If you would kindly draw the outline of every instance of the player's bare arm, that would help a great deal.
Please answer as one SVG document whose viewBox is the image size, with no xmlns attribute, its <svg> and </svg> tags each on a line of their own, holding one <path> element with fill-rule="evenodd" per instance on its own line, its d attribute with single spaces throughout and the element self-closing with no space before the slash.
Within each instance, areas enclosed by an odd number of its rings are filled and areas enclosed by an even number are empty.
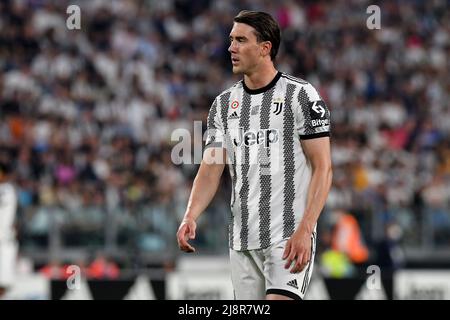
<svg viewBox="0 0 450 320">
<path fill-rule="evenodd" d="M 304 215 L 297 229 L 288 241 L 283 255 L 283 259 L 287 259 L 285 266 L 286 270 L 294 262 L 290 273 L 301 272 L 308 263 L 311 255 L 311 236 L 320 214 L 325 204 L 332 180 L 332 171 L 330 149 L 330 137 L 323 137 L 314 139 L 306 140 L 301 141 L 304 152 L 312 167 L 312 176 L 308 191 L 306 208 Z"/>
<path fill-rule="evenodd" d="M 225 159 L 226 155 L 224 149 L 218 148 L 209 148 L 205 150 L 200 167 L 193 184 L 186 211 L 177 233 L 177 239 L 179 247 L 182 251 L 189 252 L 195 252 L 195 248 L 188 243 L 188 239 L 195 239 L 196 221 L 212 200 L 218 188 L 225 164 Z"/>
</svg>

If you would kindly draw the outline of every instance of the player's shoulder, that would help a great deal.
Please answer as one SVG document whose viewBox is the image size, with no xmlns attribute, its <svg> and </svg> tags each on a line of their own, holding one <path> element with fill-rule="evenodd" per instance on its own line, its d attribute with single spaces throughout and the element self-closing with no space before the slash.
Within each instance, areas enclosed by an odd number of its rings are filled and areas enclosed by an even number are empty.
<svg viewBox="0 0 450 320">
<path fill-rule="evenodd" d="M 217 95 L 216 99 L 220 99 L 222 96 L 230 94 L 235 90 L 241 90 L 243 86 L 242 84 L 242 80 L 239 80 L 231 86 L 224 90 L 220 93 Z"/>
<path fill-rule="evenodd" d="M 302 94 L 302 92 L 308 96 L 310 100 L 314 100 L 321 99 L 319 94 L 316 88 L 309 82 L 303 79 L 284 73 L 282 73 L 281 77 L 286 83 L 294 85 L 296 88 L 296 92 L 299 92 L 299 94 Z"/>
<path fill-rule="evenodd" d="M 292 75 L 282 72 L 281 74 L 281 78 L 287 83 L 295 85 L 296 87 L 305 88 L 305 90 L 309 88 L 313 88 L 312 84 L 309 82 L 301 78 L 292 76 Z"/>
<path fill-rule="evenodd" d="M 281 78 L 285 79 L 285 81 L 298 85 L 308 85 L 311 84 L 307 81 L 301 78 L 293 76 L 287 73 L 283 72 L 281 72 Z"/>
</svg>

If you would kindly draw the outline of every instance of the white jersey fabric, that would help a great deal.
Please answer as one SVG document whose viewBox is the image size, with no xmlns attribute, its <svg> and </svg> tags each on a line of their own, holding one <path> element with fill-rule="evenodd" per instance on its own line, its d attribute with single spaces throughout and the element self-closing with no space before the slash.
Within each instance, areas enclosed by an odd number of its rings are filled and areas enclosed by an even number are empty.
<svg viewBox="0 0 450 320">
<path fill-rule="evenodd" d="M 307 81 L 279 72 L 267 87 L 255 90 L 248 89 L 242 80 L 216 97 L 210 109 L 208 118 L 206 148 L 213 147 L 225 148 L 227 152 L 227 161 L 232 181 L 231 216 L 229 226 L 229 247 L 234 250 L 250 250 L 267 248 L 273 244 L 290 237 L 301 220 L 306 205 L 307 193 L 311 176 L 311 167 L 304 154 L 299 139 L 312 139 L 330 135 L 330 112 L 315 88 Z"/>
<path fill-rule="evenodd" d="M 9 183 L 0 183 L 0 287 L 10 287 L 13 283 L 15 271 L 15 266 L 18 250 L 17 242 L 15 237 L 14 224 L 17 206 L 17 197 L 14 186 Z"/>
</svg>

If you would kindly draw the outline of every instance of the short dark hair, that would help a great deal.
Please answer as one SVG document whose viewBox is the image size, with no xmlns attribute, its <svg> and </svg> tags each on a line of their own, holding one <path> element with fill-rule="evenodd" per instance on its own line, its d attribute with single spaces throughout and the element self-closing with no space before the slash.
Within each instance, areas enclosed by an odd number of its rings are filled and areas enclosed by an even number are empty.
<svg viewBox="0 0 450 320">
<path fill-rule="evenodd" d="M 270 14 L 262 12 L 243 10 L 235 17 L 233 21 L 239 23 L 243 23 L 253 27 L 256 31 L 257 42 L 270 41 L 272 45 L 271 52 L 270 51 L 271 60 L 273 61 L 277 55 L 280 44 L 281 32 L 278 24 Z"/>
</svg>

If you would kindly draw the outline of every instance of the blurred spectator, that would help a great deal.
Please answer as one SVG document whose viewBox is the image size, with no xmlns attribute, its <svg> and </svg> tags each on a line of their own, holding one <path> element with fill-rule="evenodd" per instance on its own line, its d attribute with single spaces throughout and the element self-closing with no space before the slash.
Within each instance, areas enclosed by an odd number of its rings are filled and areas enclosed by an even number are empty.
<svg viewBox="0 0 450 320">
<path fill-rule="evenodd" d="M 350 277 L 355 275 L 355 268 L 345 253 L 335 250 L 331 249 L 327 249 L 321 254 L 319 259 L 320 267 L 321 272 L 324 276 L 334 278 L 343 278 Z"/>
<path fill-rule="evenodd" d="M 87 274 L 88 278 L 95 279 L 117 279 L 120 275 L 120 270 L 118 266 L 112 261 L 102 254 L 98 254 L 92 262 L 87 268 Z"/>
<path fill-rule="evenodd" d="M 42 267 L 37 271 L 41 274 L 50 279 L 57 280 L 65 280 L 69 278 L 74 275 L 78 275 L 79 270 L 79 276 L 86 277 L 87 275 L 87 269 L 85 263 L 83 259 L 79 259 L 73 264 L 68 263 L 64 264 L 57 258 L 49 260 L 51 261 Z"/>
<path fill-rule="evenodd" d="M 65 279 L 69 276 L 66 273 L 66 268 L 62 265 L 60 261 L 56 260 L 51 260 L 50 262 L 39 269 L 39 273 L 45 276 L 46 278 L 56 280 L 60 280 Z"/>
<path fill-rule="evenodd" d="M 353 215 L 342 210 L 334 210 L 331 214 L 331 220 L 335 223 L 333 223 L 331 239 L 331 248 L 338 252 L 344 253 L 352 263 L 360 265 L 366 262 L 369 257 L 369 251 L 366 245 L 357 220 Z"/>
<path fill-rule="evenodd" d="M 400 268 L 404 267 L 406 263 L 404 251 L 400 244 L 401 243 L 402 233 L 401 227 L 396 223 L 392 221 L 386 225 L 385 235 L 375 246 L 377 256 L 375 260 L 376 265 L 382 268 L 383 272 L 391 272 Z"/>
</svg>

